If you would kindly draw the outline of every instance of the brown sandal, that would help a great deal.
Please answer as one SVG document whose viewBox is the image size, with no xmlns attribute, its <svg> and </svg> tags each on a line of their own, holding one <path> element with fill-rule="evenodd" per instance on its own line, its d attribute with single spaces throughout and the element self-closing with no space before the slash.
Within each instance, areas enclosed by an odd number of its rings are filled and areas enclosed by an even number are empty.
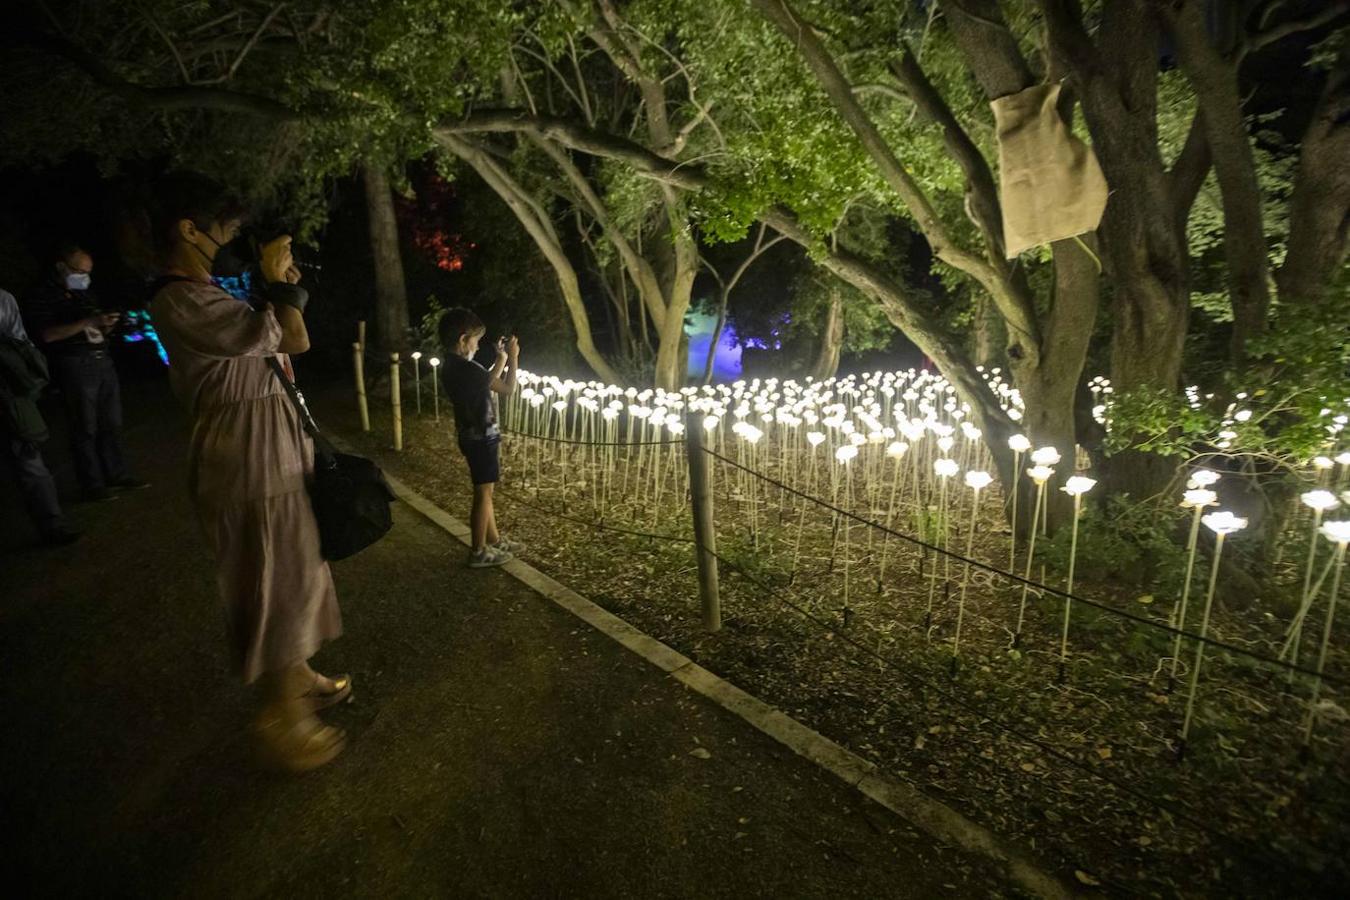
<svg viewBox="0 0 1350 900">
<path fill-rule="evenodd" d="M 336 758 L 346 746 L 346 733 L 342 730 L 325 724 L 315 716 L 311 715 L 294 721 L 288 721 L 279 716 L 263 717 L 253 726 L 260 760 L 265 766 L 294 774 L 306 772 L 322 766 Z"/>
<path fill-rule="evenodd" d="M 315 711 L 323 709 L 351 699 L 354 682 L 349 674 L 345 674 L 331 680 L 335 689 L 327 692 L 318 689 L 320 674 L 315 672 L 315 679 L 310 689 L 300 698 L 309 702 Z"/>
</svg>

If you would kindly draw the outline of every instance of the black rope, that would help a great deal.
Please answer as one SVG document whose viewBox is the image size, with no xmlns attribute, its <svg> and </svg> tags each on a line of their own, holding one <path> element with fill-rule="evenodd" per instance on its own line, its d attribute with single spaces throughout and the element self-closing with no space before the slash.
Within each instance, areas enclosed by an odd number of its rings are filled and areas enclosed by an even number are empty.
<svg viewBox="0 0 1350 900">
<path fill-rule="evenodd" d="M 499 484 L 495 493 L 514 503 L 536 510 L 554 518 L 593 528 L 640 537 L 651 538 L 680 543 L 695 543 L 693 538 L 638 531 L 577 518 L 529 501 L 511 492 L 503 491 Z"/>
<path fill-rule="evenodd" d="M 685 443 L 684 439 L 653 441 L 632 441 L 600 442 L 559 438 L 506 429 L 500 429 L 504 434 L 555 443 L 599 447 L 628 447 L 682 445 Z"/>
<path fill-rule="evenodd" d="M 704 452 L 732 466 L 833 512 L 929 551 L 942 554 L 952 559 L 1030 587 L 1175 636 L 1180 636 L 1284 670 L 1320 678 L 1324 683 L 1340 687 L 1350 685 L 1350 681 L 1305 667 L 1263 655 L 1254 651 L 1148 619 L 1137 614 L 1055 588 L 945 549 L 871 521 L 800 491 L 758 471 L 749 468 L 704 446 Z"/>
<path fill-rule="evenodd" d="M 714 557 L 753 584 L 772 595 L 781 603 L 819 627 L 899 673 L 911 682 L 933 691 L 955 706 L 974 716 L 991 723 L 1003 731 L 1088 774 L 1193 826 L 1225 843 L 1248 850 L 1261 850 L 1254 845 L 1250 846 L 1232 835 L 1215 829 L 1186 811 L 1173 807 L 1130 785 L 1104 774 L 1025 730 L 1008 724 L 976 705 L 964 700 L 957 694 L 880 654 L 858 641 L 834 625 L 825 621 L 788 599 L 783 590 L 767 584 L 720 554 L 713 552 Z"/>
</svg>

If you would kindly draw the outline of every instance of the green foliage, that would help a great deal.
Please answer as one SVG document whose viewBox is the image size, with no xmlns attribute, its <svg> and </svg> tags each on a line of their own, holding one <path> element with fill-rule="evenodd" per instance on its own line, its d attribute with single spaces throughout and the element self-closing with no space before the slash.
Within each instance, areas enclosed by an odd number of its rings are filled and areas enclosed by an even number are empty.
<svg viewBox="0 0 1350 900">
<path fill-rule="evenodd" d="M 1079 521 L 1076 572 L 1077 582 L 1109 581 L 1121 584 L 1144 585 L 1164 596 L 1178 591 L 1184 579 L 1186 554 L 1176 537 L 1183 518 L 1176 508 L 1155 502 L 1136 503 L 1127 496 L 1112 496 L 1102 505 L 1089 505 L 1084 508 Z M 1062 577 L 1067 572 L 1072 538 L 1071 529 L 1065 526 L 1049 539 L 1038 542 L 1035 556 Z"/>
</svg>

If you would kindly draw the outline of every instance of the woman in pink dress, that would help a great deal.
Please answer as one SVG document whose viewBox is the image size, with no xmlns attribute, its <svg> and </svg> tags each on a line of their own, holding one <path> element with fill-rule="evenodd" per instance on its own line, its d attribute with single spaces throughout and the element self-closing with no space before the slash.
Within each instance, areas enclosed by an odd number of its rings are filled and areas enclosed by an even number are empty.
<svg viewBox="0 0 1350 900">
<path fill-rule="evenodd" d="M 307 664 L 322 643 L 341 635 L 341 618 L 329 566 L 320 553 L 319 533 L 305 485 L 313 469 L 313 448 L 289 399 L 266 360 L 275 356 L 289 373 L 289 356 L 310 347 L 303 314 L 306 297 L 292 262 L 289 236 L 263 246 L 260 264 L 268 302 L 251 305 L 234 297 L 211 282 L 220 269 L 219 250 L 236 237 L 244 211 L 222 186 L 200 174 L 176 172 L 161 180 L 152 222 L 166 280 L 149 304 L 152 319 L 168 354 L 173 391 L 194 417 L 189 460 L 189 492 L 215 558 L 234 660 L 246 683 L 259 683 L 263 702 L 254 729 L 265 761 L 291 771 L 304 771 L 328 763 L 344 749 L 345 733 L 320 721 L 315 711 L 350 697 L 351 678 L 326 679 Z"/>
</svg>

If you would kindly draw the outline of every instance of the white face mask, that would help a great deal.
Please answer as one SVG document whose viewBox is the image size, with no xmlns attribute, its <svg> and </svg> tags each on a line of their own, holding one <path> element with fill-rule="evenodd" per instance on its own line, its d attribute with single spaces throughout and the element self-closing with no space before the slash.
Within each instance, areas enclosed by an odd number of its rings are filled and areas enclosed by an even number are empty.
<svg viewBox="0 0 1350 900">
<path fill-rule="evenodd" d="M 91 282 L 91 276 L 87 273 L 81 273 L 71 272 L 66 274 L 64 279 L 66 287 L 71 290 L 87 290 Z"/>
</svg>

